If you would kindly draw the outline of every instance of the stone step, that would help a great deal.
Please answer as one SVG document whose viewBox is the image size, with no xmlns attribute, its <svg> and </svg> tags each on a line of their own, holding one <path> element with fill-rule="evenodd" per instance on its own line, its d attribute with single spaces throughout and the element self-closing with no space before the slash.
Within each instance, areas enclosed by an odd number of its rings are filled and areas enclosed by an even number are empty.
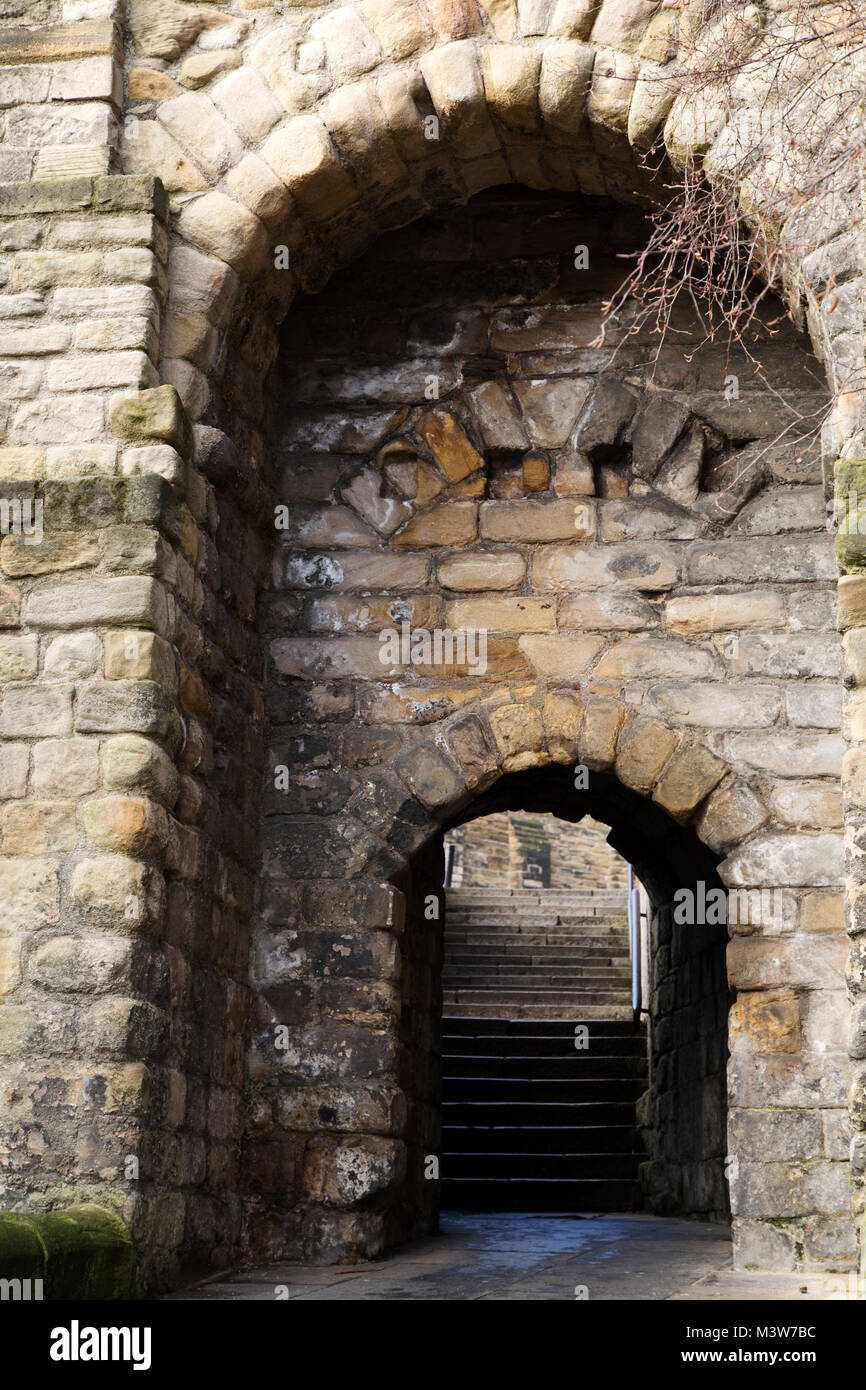
<svg viewBox="0 0 866 1390">
<path fill-rule="evenodd" d="M 555 1147 L 559 1131 L 550 1137 L 555 1149 L 547 1153 L 502 1150 L 492 1153 L 485 1151 L 446 1150 L 442 1155 L 441 1174 L 443 1179 L 525 1180 L 626 1179 L 637 1180 L 639 1167 L 646 1157 L 643 1153 L 630 1151 L 575 1154 L 557 1151 Z"/>
<path fill-rule="evenodd" d="M 571 964 L 554 965 L 546 962 L 512 962 L 507 960 L 487 961 L 452 961 L 448 962 L 443 975 L 443 980 L 465 980 L 473 976 L 492 983 L 499 980 L 513 981 L 517 976 L 542 983 L 570 982 L 599 985 L 627 985 L 630 979 L 630 973 L 627 969 L 595 965 L 591 967 Z"/>
<path fill-rule="evenodd" d="M 556 948 L 593 954 L 629 954 L 629 941 L 627 933 L 584 933 L 553 926 L 542 931 L 503 931 L 492 928 L 476 928 L 451 931 L 447 930 L 444 934 L 445 949 L 467 946 L 519 950 Z"/>
<path fill-rule="evenodd" d="M 562 903 L 591 907 L 621 906 L 626 896 L 624 891 L 616 889 L 579 890 L 561 889 L 522 889 L 518 890 L 458 887 L 445 889 L 448 903 L 472 906 L 481 903 L 491 903 L 521 907 L 558 905 Z"/>
<path fill-rule="evenodd" d="M 450 951 L 446 948 L 446 962 L 455 966 L 478 968 L 484 970 L 494 970 L 498 965 L 512 969 L 532 965 L 553 970 L 574 970 L 605 974 L 624 970 L 628 974 L 627 966 L 610 965 L 610 955 L 600 954 L 589 957 L 539 949 L 534 952 L 516 949 L 502 952 L 488 951 L 481 953 L 469 947 L 462 947 L 457 951 Z"/>
<path fill-rule="evenodd" d="M 450 1035 L 489 1037 L 505 1036 L 519 1038 L 540 1036 L 548 1039 L 570 1037 L 574 1026 L 573 1020 L 552 1021 L 541 1030 L 528 1023 L 504 1019 L 499 1021 L 481 1017 L 475 1021 L 467 1017 L 454 1018 L 446 1013 L 443 1017 L 443 1031 Z M 590 1021 L 588 1027 L 590 1042 L 603 1038 L 616 1037 L 642 1040 L 645 1046 L 646 1032 L 645 1025 L 612 1020 L 608 1023 L 601 1021 Z"/>
<path fill-rule="evenodd" d="M 507 992 L 503 997 L 508 998 L 515 990 L 532 993 L 539 992 L 541 1003 L 551 990 L 556 991 L 572 990 L 581 995 L 603 997 L 616 997 L 619 1002 L 631 996 L 627 981 L 586 979 L 567 973 L 559 977 L 542 974 L 536 976 L 528 974 L 503 974 L 499 976 L 473 974 L 447 973 L 442 978 L 442 990 L 457 991 L 460 997 L 471 991 L 482 990 L 491 993 Z"/>
<path fill-rule="evenodd" d="M 556 910 L 539 911 L 524 909 L 508 910 L 485 907 L 474 910 L 456 910 L 448 907 L 445 920 L 458 923 L 472 923 L 483 922 L 508 924 L 517 923 L 535 923 L 539 924 L 563 922 L 574 924 L 627 926 L 627 914 L 609 911 L 590 914 L 582 914 L 576 911 Z"/>
<path fill-rule="evenodd" d="M 645 1077 L 628 1077 L 538 1078 L 530 1079 L 483 1076 L 462 1077 L 448 1074 L 443 1079 L 443 1092 L 452 1101 L 476 1102 L 486 1105 L 500 1101 L 515 1105 L 545 1102 L 567 1104 L 573 1102 L 591 1102 L 598 1103 L 636 1100 L 646 1088 Z"/>
<path fill-rule="evenodd" d="M 459 1057 L 518 1058 L 522 1057 L 558 1059 L 570 1058 L 577 1052 L 574 1029 L 580 1025 L 569 1025 L 567 1032 L 552 1036 L 543 1035 L 540 1028 L 526 1033 L 485 1033 L 474 1030 L 472 1034 L 459 1034 L 453 1024 L 471 1022 L 467 1019 L 450 1020 L 442 1038 L 442 1057 Z M 608 1032 L 603 1034 L 591 1034 L 585 1039 L 589 1044 L 582 1055 L 646 1059 L 646 1040 L 642 1035 L 628 1036 L 612 1035 Z"/>
<path fill-rule="evenodd" d="M 622 990 L 582 990 L 578 988 L 521 988 L 498 985 L 490 989 L 475 987 L 443 986 L 443 999 L 456 1004 L 470 1004 L 474 1002 L 490 1005 L 492 995 L 503 1004 L 528 1004 L 535 1003 L 551 1005 L 556 1004 L 570 1009 L 573 1017 L 577 1018 L 581 1006 L 619 1005 L 630 999 L 630 993 Z"/>
<path fill-rule="evenodd" d="M 441 1202 L 443 1209 L 455 1211 L 512 1211 L 516 1212 L 561 1211 L 565 1212 L 594 1211 L 629 1211 L 639 1209 L 641 1198 L 640 1183 L 627 1179 L 490 1179 L 444 1178 L 441 1187 Z"/>
<path fill-rule="evenodd" d="M 464 1003 L 446 997 L 445 1002 L 450 1017 L 456 1020 L 462 1019 L 473 1020 L 486 1019 L 493 1023 L 500 1023 L 504 1021 L 561 1021 L 573 1026 L 576 1017 L 585 1021 L 598 1020 L 616 1021 L 630 1024 L 633 1018 L 633 1010 L 630 1002 L 626 1004 L 581 1005 L 579 1009 L 568 1010 L 560 1004 L 519 1003 L 498 1001 L 487 1003 L 477 1001 Z"/>
<path fill-rule="evenodd" d="M 517 1102 L 473 1101 L 445 1098 L 442 1105 L 444 1142 L 447 1148 L 447 1132 L 454 1126 L 497 1129 L 508 1128 L 545 1128 L 549 1134 L 560 1127 L 605 1126 L 609 1125 L 635 1127 L 635 1106 L 632 1098 L 586 1100 Z"/>
<path fill-rule="evenodd" d="M 641 1153 L 638 1128 L 628 1124 L 588 1124 L 582 1125 L 560 1125 L 552 1129 L 546 1125 L 524 1125 L 520 1127 L 504 1124 L 499 1126 L 449 1125 L 447 1132 L 448 1151 L 492 1154 L 517 1152 L 523 1154 L 548 1154 L 554 1144 L 556 1153 L 566 1155 L 604 1152 L 613 1153 Z"/>
<path fill-rule="evenodd" d="M 599 1056 L 589 1051 L 581 1052 L 574 1050 L 570 1057 L 531 1056 L 509 1054 L 492 1057 L 487 1054 L 460 1054 L 450 1051 L 443 1055 L 443 1067 L 449 1077 L 483 1079 L 492 1077 L 505 1080 L 566 1080 L 591 1078 L 642 1079 L 646 1087 L 646 1056 L 609 1055 Z"/>
</svg>

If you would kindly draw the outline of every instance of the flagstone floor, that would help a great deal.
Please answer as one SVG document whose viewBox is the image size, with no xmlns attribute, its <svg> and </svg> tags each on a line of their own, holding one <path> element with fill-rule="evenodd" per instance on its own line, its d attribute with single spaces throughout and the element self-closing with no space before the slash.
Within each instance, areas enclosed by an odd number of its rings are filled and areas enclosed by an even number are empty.
<svg viewBox="0 0 866 1390">
<path fill-rule="evenodd" d="M 819 1273 L 799 1274 L 736 1273 L 732 1270 L 729 1231 L 723 1226 L 640 1214 L 551 1216 L 526 1214 L 447 1214 L 442 1217 L 440 1234 L 404 1246 L 371 1263 L 343 1266 L 273 1265 L 222 1274 L 168 1296 L 173 1300 L 272 1301 L 279 1298 L 315 1301 L 368 1300 L 688 1300 L 693 1301 L 850 1299 L 856 1297 L 854 1276 Z"/>
</svg>

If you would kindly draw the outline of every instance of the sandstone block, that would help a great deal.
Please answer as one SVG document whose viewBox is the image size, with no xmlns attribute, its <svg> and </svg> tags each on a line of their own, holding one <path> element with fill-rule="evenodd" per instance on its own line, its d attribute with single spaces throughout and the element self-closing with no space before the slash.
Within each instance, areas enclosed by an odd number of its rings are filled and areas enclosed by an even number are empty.
<svg viewBox="0 0 866 1390">
<path fill-rule="evenodd" d="M 582 548 L 549 546 L 537 551 L 532 562 L 532 583 L 535 590 L 569 592 L 576 590 L 622 588 L 646 592 L 656 592 L 672 588 L 678 577 L 677 555 L 671 548 L 657 545 L 624 545 Z"/>
<path fill-rule="evenodd" d="M 639 791 L 649 791 L 655 784 L 662 770 L 676 748 L 679 741 L 678 735 L 661 723 L 629 715 L 619 736 L 615 764 L 616 774 L 625 785 Z"/>
<path fill-rule="evenodd" d="M 636 594 L 620 593 L 602 594 L 594 593 L 562 598 L 559 607 L 559 627 L 564 630 L 627 631 L 632 630 L 641 631 L 658 626 L 658 617 L 654 607 Z"/>
<path fill-rule="evenodd" d="M 171 695 L 154 681 L 132 681 L 115 679 L 102 682 L 94 682 L 79 691 L 75 719 L 77 732 L 126 732 L 150 735 L 173 746 L 181 741 L 180 721 Z"/>
<path fill-rule="evenodd" d="M 264 161 L 284 183 L 302 208 L 320 221 L 342 210 L 354 201 L 356 194 L 351 180 L 342 167 L 326 127 L 317 117 L 304 115 L 296 117 L 270 135 L 259 153 Z"/>
<path fill-rule="evenodd" d="M 714 653 L 670 638 L 635 636 L 618 641 L 603 657 L 596 670 L 597 679 L 622 681 L 669 677 L 699 680 L 722 674 L 720 664 Z"/>
<path fill-rule="evenodd" d="M 72 730 L 72 687 L 65 685 L 50 685 L 22 684 L 7 687 L 3 692 L 3 706 L 0 715 L 0 737 L 52 736 L 69 734 Z"/>
<path fill-rule="evenodd" d="M 95 740 L 73 739 L 51 739 L 36 744 L 33 750 L 33 790 L 38 797 L 53 798 L 69 797 L 74 798 L 94 790 L 98 783 L 98 747 Z"/>
<path fill-rule="evenodd" d="M 465 792 L 465 784 L 457 770 L 451 765 L 433 744 L 422 744 L 397 762 L 397 770 L 416 798 L 431 811 L 458 804 Z"/>
<path fill-rule="evenodd" d="M 498 153 L 498 144 L 487 110 L 475 46 L 469 38 L 426 52 L 421 59 L 421 72 L 445 131 L 454 143 L 456 150 L 477 157 L 491 153 Z"/>
<path fill-rule="evenodd" d="M 783 777 L 840 777 L 845 745 L 837 735 L 796 732 L 773 731 L 762 735 L 732 734 L 729 740 L 729 756 L 751 767 Z"/>
<path fill-rule="evenodd" d="M 462 599 L 448 603 L 445 610 L 447 625 L 452 628 L 472 628 L 514 633 L 537 632 L 551 632 L 556 626 L 555 603 L 549 599 L 516 597 Z"/>
<path fill-rule="evenodd" d="M 193 445 L 191 426 L 182 406 L 177 392 L 173 386 L 165 385 L 128 395 L 119 395 L 112 398 L 109 409 L 109 422 L 112 432 L 119 438 L 130 440 L 162 440 L 175 449 L 186 462 L 191 457 Z"/>
<path fill-rule="evenodd" d="M 291 196 L 286 187 L 273 171 L 258 155 L 248 154 L 226 175 L 226 185 L 234 197 L 245 206 L 271 230 L 275 230 L 288 215 L 291 204 Z"/>
<path fill-rule="evenodd" d="M 0 639 L 0 681 L 11 682 L 32 679 L 36 677 L 38 666 L 38 639 L 33 635 L 18 636 L 2 635 Z"/>
<path fill-rule="evenodd" d="M 328 70 L 337 82 L 345 82 L 362 74 L 378 64 L 382 58 L 381 50 L 374 35 L 367 26 L 358 11 L 348 6 L 341 6 L 333 9 L 312 24 L 309 31 L 312 38 L 325 44 Z"/>
<path fill-rule="evenodd" d="M 459 422 L 447 411 L 429 411 L 418 422 L 417 429 L 420 436 L 450 481 L 458 482 L 483 467 L 483 459 L 469 439 Z"/>
<path fill-rule="evenodd" d="M 32 591 L 25 604 L 26 620 L 35 627 L 78 627 L 139 625 L 165 629 L 167 618 L 166 593 L 159 582 L 145 575 L 88 580 L 72 584 L 52 585 Z"/>
<path fill-rule="evenodd" d="M 88 842 L 93 848 L 144 857 L 157 857 L 166 846 L 168 839 L 168 822 L 164 809 L 149 799 L 117 795 L 86 801 L 82 808 L 82 818 Z"/>
<path fill-rule="evenodd" d="M 575 761 L 578 753 L 578 737 L 583 708 L 580 698 L 574 694 L 556 691 L 546 695 L 542 714 L 545 733 L 549 752 L 555 761 L 566 763 Z"/>
<path fill-rule="evenodd" d="M 64 635 L 53 639 L 47 647 L 45 659 L 45 673 L 49 678 L 74 680 L 88 677 L 94 673 L 100 658 L 101 644 L 98 636 L 94 633 L 83 632 Z"/>
<path fill-rule="evenodd" d="M 122 143 L 122 158 L 124 171 L 128 173 L 155 173 L 169 193 L 198 192 L 207 188 L 207 180 L 192 159 L 187 156 L 181 146 L 157 120 L 136 120 L 125 125 Z"/>
<path fill-rule="evenodd" d="M 177 691 L 177 677 L 175 657 L 169 643 L 150 631 L 128 631 L 108 632 L 105 638 L 105 680 L 135 680 L 154 681 L 173 694 Z"/>
<path fill-rule="evenodd" d="M 490 448 L 517 450 L 527 449 L 529 442 L 519 412 L 510 393 L 502 383 L 494 380 L 483 382 L 472 391 L 468 398 L 473 417 L 486 445 Z M 451 420 L 450 416 L 441 418 Z"/>
<path fill-rule="evenodd" d="M 101 935 L 96 938 L 86 939 L 70 936 L 53 937 L 39 945 L 30 957 L 29 974 L 33 982 L 47 989 L 77 992 L 103 991 L 116 989 L 128 980 L 132 965 L 129 941 Z"/>
<path fill-rule="evenodd" d="M 653 797 L 677 820 L 688 820 L 699 805 L 720 782 L 726 771 L 725 764 L 707 749 L 697 745 L 677 751 L 658 781 Z"/>
<path fill-rule="evenodd" d="M 585 701 L 583 722 L 581 727 L 579 744 L 580 760 L 592 771 L 607 771 L 614 762 L 618 734 L 623 717 L 623 710 L 618 701 L 604 698 L 590 698 Z"/>
<path fill-rule="evenodd" d="M 244 152 L 241 140 L 219 113 L 210 98 L 199 92 L 188 92 L 161 104 L 157 110 L 157 117 L 170 133 L 193 157 L 206 173 L 216 177 L 223 174 L 230 165 L 240 159 Z"/>
<path fill-rule="evenodd" d="M 111 790 L 135 790 L 148 793 L 170 810 L 177 798 L 179 787 L 178 773 L 172 761 L 156 742 L 133 733 L 126 733 L 107 739 L 102 746 L 100 758 L 103 782 Z"/>
<path fill-rule="evenodd" d="M 0 744 L 0 800 L 4 800 L 23 797 L 26 793 L 30 753 L 28 744 L 7 743 Z"/>
<path fill-rule="evenodd" d="M 178 222 L 178 230 L 186 240 L 227 262 L 244 278 L 250 278 L 263 267 L 268 247 L 266 228 L 253 213 L 239 203 L 219 192 L 212 192 L 185 204 Z"/>
<path fill-rule="evenodd" d="M 457 591 L 500 590 L 516 587 L 524 581 L 526 573 L 526 563 L 522 555 L 517 552 L 511 553 L 498 551 L 476 551 L 462 555 L 451 555 L 440 561 L 437 568 L 438 580 L 443 587 Z"/>
<path fill-rule="evenodd" d="M 1 931 L 11 933 L 34 931 L 58 923 L 60 915 L 60 889 L 56 861 L 48 857 L 39 858 L 29 856 L 25 858 L 0 857 L 0 891 L 3 903 Z"/>
<path fill-rule="evenodd" d="M 596 524 L 594 508 L 589 502 L 520 500 L 483 502 L 480 508 L 480 532 L 482 539 L 501 541 L 521 541 L 588 540 L 595 536 Z"/>
<path fill-rule="evenodd" d="M 759 1053 L 797 1053 L 801 1045 L 800 1003 L 794 990 L 761 990 L 740 993 L 729 1015 L 729 1025 L 732 1047 L 737 1047 L 743 1040 L 751 1050 Z"/>
<path fill-rule="evenodd" d="M 565 40 L 548 44 L 544 50 L 539 86 L 539 106 L 546 125 L 557 131 L 567 132 L 572 137 L 586 120 L 586 103 L 590 87 L 595 51 L 591 45 L 579 41 L 588 31 L 585 21 L 589 17 L 588 0 L 556 0 L 550 33 L 563 35 Z"/>
<path fill-rule="evenodd" d="M 740 631 L 746 628 L 771 628 L 783 625 L 785 614 L 783 595 L 768 589 L 758 594 L 753 591 L 734 594 L 691 595 L 673 598 L 665 603 L 665 623 L 672 630 L 686 636 L 723 631 Z"/>
<path fill-rule="evenodd" d="M 521 650 L 526 656 L 539 675 L 549 680 L 568 682 L 576 681 L 588 671 L 603 645 L 603 639 L 594 636 L 557 634 L 521 637 L 519 645 Z"/>
<path fill-rule="evenodd" d="M 171 286 L 171 307 L 176 312 L 205 316 L 211 323 L 221 326 L 228 321 L 240 290 L 240 279 L 227 263 L 216 257 L 206 255 L 192 247 L 179 244 L 173 246 L 169 256 L 168 273 Z"/>
<path fill-rule="evenodd" d="M 526 136 L 534 135 L 540 128 L 540 116 L 537 98 L 541 57 L 531 46 L 499 44 L 484 47 L 481 51 L 484 88 L 489 109 L 505 127 Z"/>
<path fill-rule="evenodd" d="M 725 851 L 765 824 L 768 818 L 767 810 L 752 789 L 744 782 L 733 781 L 726 783 L 713 793 L 700 815 L 697 827 L 701 839 L 717 853 Z"/>
<path fill-rule="evenodd" d="M 392 545 L 402 547 L 423 547 L 459 545 L 473 541 L 476 537 L 477 529 L 476 505 L 472 502 L 456 501 L 435 506 L 426 512 L 417 515 L 392 539 Z"/>
<path fill-rule="evenodd" d="M 77 836 L 75 803 L 71 801 L 18 801 L 5 806 L 2 815 L 2 837 L 4 854 L 13 855 L 42 855 L 73 849 Z"/>
<path fill-rule="evenodd" d="M 71 876 L 70 889 L 73 900 L 88 926 L 149 934 L 159 932 L 165 905 L 165 885 L 162 875 L 151 866 L 123 856 L 113 854 L 87 858 L 75 865 Z"/>
<path fill-rule="evenodd" d="M 714 681 L 686 685 L 666 684 L 653 687 L 651 693 L 652 703 L 662 715 L 687 725 L 725 730 L 752 728 L 770 728 L 777 719 L 781 703 L 780 691 L 774 686 L 760 686 L 745 682 L 737 688 L 729 682 Z M 733 742 L 746 736 L 734 736 Z M 759 738 L 748 735 L 757 743 Z"/>
<path fill-rule="evenodd" d="M 541 764 L 544 746 L 544 729 L 540 712 L 532 706 L 523 704 L 508 704 L 491 712 L 490 725 L 505 771 L 518 771 Z"/>
<path fill-rule="evenodd" d="M 730 855 L 718 869 L 725 883 L 734 886 L 838 886 L 844 879 L 844 854 L 841 834 L 821 833 L 815 835 L 763 833 Z"/>
<path fill-rule="evenodd" d="M 25 537 L 12 534 L 5 536 L 0 547 L 0 568 L 9 576 L 37 575 L 94 565 L 99 562 L 99 545 L 97 536 L 75 532 L 49 534 L 39 545 L 30 544 Z"/>
</svg>

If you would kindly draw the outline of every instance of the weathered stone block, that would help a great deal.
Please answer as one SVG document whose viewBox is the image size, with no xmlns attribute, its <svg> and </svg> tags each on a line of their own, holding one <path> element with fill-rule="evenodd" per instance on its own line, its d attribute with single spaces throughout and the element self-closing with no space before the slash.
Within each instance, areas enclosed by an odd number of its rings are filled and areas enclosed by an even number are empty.
<svg viewBox="0 0 866 1390">
<path fill-rule="evenodd" d="M 163 586 L 153 578 L 134 576 L 102 578 L 61 585 L 49 585 L 31 592 L 25 604 L 25 620 L 35 627 L 49 628 L 138 625 L 165 630 L 167 623 L 167 603 Z"/>
<path fill-rule="evenodd" d="M 178 747 L 183 735 L 174 700 L 164 688 L 152 681 L 135 681 L 113 680 L 93 683 L 79 693 L 76 711 L 76 728 L 78 732 L 103 733 L 127 732 L 150 735 L 164 742 L 171 748 Z"/>
<path fill-rule="evenodd" d="M 9 933 L 34 931 L 58 923 L 60 914 L 60 891 L 57 862 L 51 858 L 29 856 L 25 858 L 9 857 L 0 858 L 0 893 L 3 903 L 2 930 Z"/>
<path fill-rule="evenodd" d="M 650 791 L 678 744 L 679 736 L 664 725 L 658 722 L 630 716 L 626 721 L 619 737 L 615 763 L 616 774 L 625 785 L 639 791 Z"/>
<path fill-rule="evenodd" d="M 177 392 L 173 386 L 166 385 L 135 393 L 117 396 L 112 399 L 109 409 L 109 423 L 114 434 L 119 438 L 133 440 L 162 440 L 176 449 L 186 462 L 190 459 L 193 447 L 191 426 L 182 406 Z"/>
<path fill-rule="evenodd" d="M 491 729 L 505 769 L 509 771 L 518 771 L 541 764 L 544 745 L 544 729 L 539 711 L 529 704 L 503 705 L 490 713 Z"/>
<path fill-rule="evenodd" d="M 0 737 L 40 736 L 45 737 L 68 735 L 72 730 L 72 687 L 63 685 L 52 685 L 48 686 L 23 684 L 8 687 L 2 692 L 3 706 L 0 715 Z"/>
<path fill-rule="evenodd" d="M 653 799 L 658 802 L 677 820 L 688 820 L 695 810 L 721 780 L 726 770 L 725 764 L 707 749 L 699 745 L 678 750 L 661 776 L 653 794 Z"/>
<path fill-rule="evenodd" d="M 82 808 L 82 817 L 88 842 L 95 848 L 136 856 L 155 857 L 164 849 L 168 840 L 168 822 L 164 809 L 146 798 L 138 797 L 109 796 L 85 802 Z"/>
<path fill-rule="evenodd" d="M 149 793 L 170 810 L 177 798 L 179 783 L 178 774 L 174 764 L 159 745 L 134 733 L 125 733 L 105 740 L 101 750 L 101 770 L 105 786 L 112 790 L 137 790 Z"/>
<path fill-rule="evenodd" d="M 71 801 L 18 801 L 4 807 L 2 818 L 3 851 L 9 855 L 23 854 L 43 854 L 73 849 L 77 836 L 75 803 Z"/>
</svg>

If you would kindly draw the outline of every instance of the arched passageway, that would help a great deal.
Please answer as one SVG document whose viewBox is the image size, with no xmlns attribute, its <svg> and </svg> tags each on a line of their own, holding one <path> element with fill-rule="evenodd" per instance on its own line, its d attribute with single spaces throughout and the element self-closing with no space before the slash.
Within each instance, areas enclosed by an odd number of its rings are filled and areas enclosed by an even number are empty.
<svg viewBox="0 0 866 1390">
<path fill-rule="evenodd" d="M 533 809 L 568 814 L 555 793 L 559 765 L 589 769 L 593 815 L 616 827 L 613 840 L 663 910 L 699 879 L 770 896 L 766 917 L 739 921 L 722 971 L 722 943 L 684 928 L 656 952 L 668 973 L 660 1001 L 684 988 L 682 1065 L 659 1065 L 659 1115 L 648 1185 L 661 1206 L 721 1212 L 725 1155 L 740 1262 L 850 1259 L 847 1176 L 838 1121 L 844 1104 L 840 1032 L 821 1034 L 843 991 L 838 790 L 838 639 L 829 631 L 834 567 L 811 421 L 825 398 L 815 366 L 794 330 L 756 325 L 754 347 L 766 376 L 717 349 L 685 315 L 680 346 L 597 341 L 602 299 L 619 272 L 615 251 L 640 243 L 640 219 L 598 201 L 500 190 L 390 238 L 295 312 L 278 365 L 269 436 L 288 507 L 261 626 L 272 661 L 266 708 L 272 723 L 266 778 L 255 980 L 263 1005 L 253 1067 L 263 1123 L 247 1154 L 293 1151 L 300 1184 L 281 1218 L 270 1187 L 248 1204 L 250 1240 L 289 1244 L 315 1258 L 371 1253 L 427 1220 L 422 1161 L 434 1148 L 436 938 L 408 930 L 442 880 L 441 827 L 491 808 L 514 776 L 533 786 Z M 736 991 L 726 1080 L 733 1147 L 722 1139 L 721 1073 L 729 986 Z M 274 1056 L 274 1028 L 290 1025 L 289 1055 Z M 345 930 L 326 933 L 337 900 Z"/>
<path fill-rule="evenodd" d="M 410 1100 L 407 1128 L 406 1194 L 393 1212 L 412 1235 L 435 1227 L 440 1191 L 429 1157 L 442 1154 L 444 1205 L 457 1210 L 646 1210 L 727 1219 L 727 1025 L 731 999 L 726 970 L 726 904 L 715 856 L 688 829 L 609 774 L 589 773 L 587 788 L 576 789 L 574 768 L 550 764 L 520 773 L 506 774 L 459 815 L 458 824 L 503 811 L 553 814 L 562 822 L 578 822 L 588 815 L 610 827 L 609 838 L 646 885 L 651 903 L 642 1017 L 636 1021 L 631 1008 L 631 975 L 611 1008 L 600 994 L 587 1007 L 552 988 L 547 1006 L 544 992 L 493 991 L 493 1000 L 518 1002 L 499 1011 L 477 991 L 454 989 L 454 977 L 446 977 L 447 1001 L 443 1006 L 439 973 L 448 936 L 447 893 L 436 892 L 444 864 L 440 836 L 415 855 L 398 882 L 407 904 L 403 949 L 401 1050 L 403 1087 Z M 645 1150 L 642 1164 L 615 1157 L 622 1135 L 603 1126 L 631 1124 L 630 1148 Z M 637 1056 L 648 1047 L 649 1072 L 635 1064 L 618 1065 L 613 1054 Z M 520 892 L 509 921 L 519 930 L 522 901 L 535 895 Z M 585 1024 L 589 1034 L 576 1056 L 578 1025 Z M 471 929 L 500 920 L 482 911 Z M 442 1071 L 445 1075 L 445 1135 L 441 1130 Z M 641 1046 L 627 1045 L 636 1023 Z M 483 968 L 484 955 L 474 955 L 475 971 Z M 554 1156 L 544 1166 L 532 1153 Z M 483 934 L 468 939 L 483 942 L 497 938 Z M 625 1103 L 610 1108 L 616 1091 Z M 498 1060 L 519 1055 L 509 1068 Z M 595 1092 L 609 1105 L 593 1106 Z M 465 1179 L 448 1187 L 453 1172 Z M 706 912 L 706 902 L 725 907 Z M 523 905 L 523 915 L 540 909 Z M 507 1040 L 496 1048 L 497 1032 Z M 536 1129 L 545 1141 L 534 1145 Z"/>
</svg>

